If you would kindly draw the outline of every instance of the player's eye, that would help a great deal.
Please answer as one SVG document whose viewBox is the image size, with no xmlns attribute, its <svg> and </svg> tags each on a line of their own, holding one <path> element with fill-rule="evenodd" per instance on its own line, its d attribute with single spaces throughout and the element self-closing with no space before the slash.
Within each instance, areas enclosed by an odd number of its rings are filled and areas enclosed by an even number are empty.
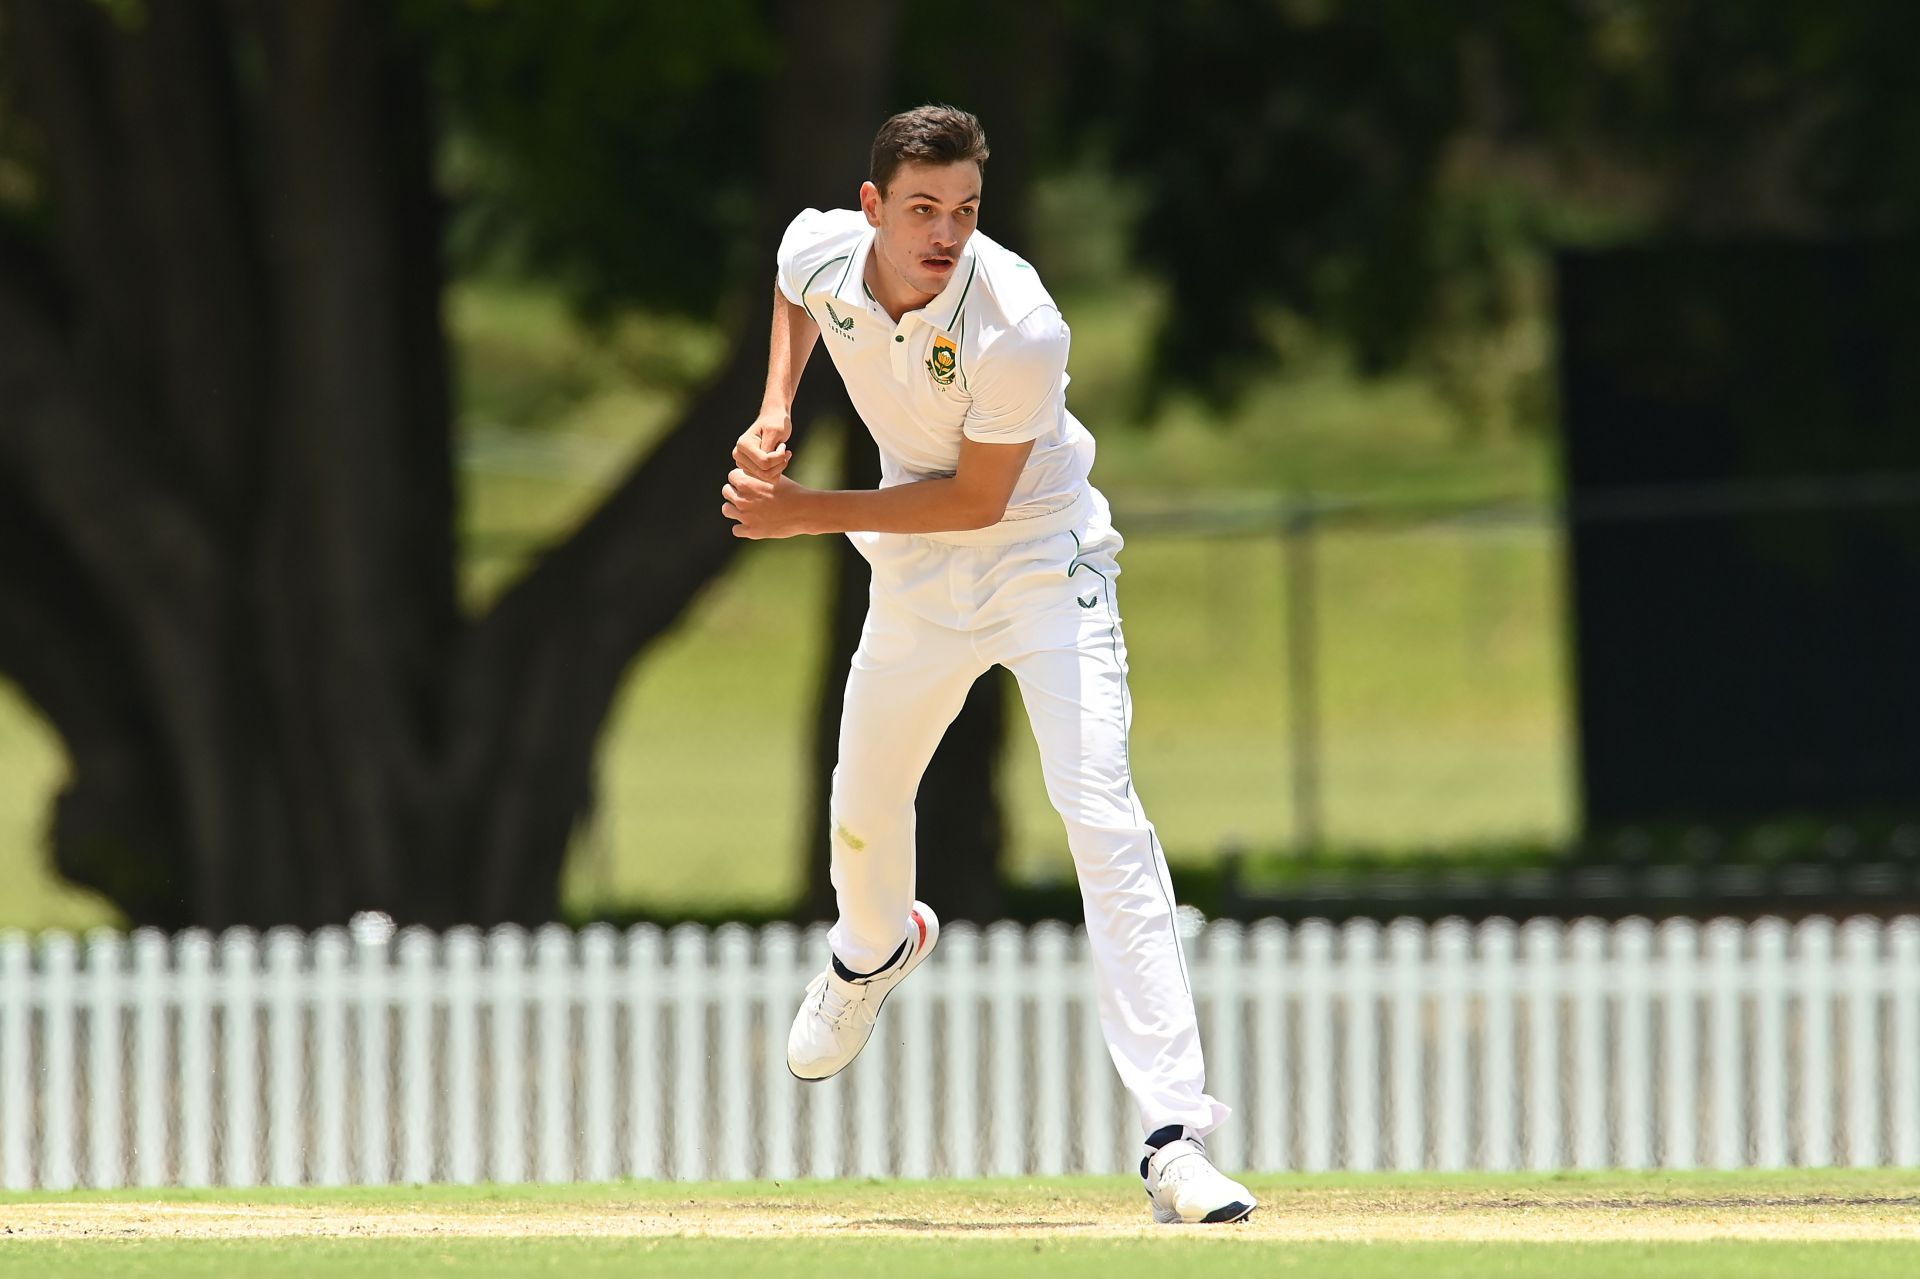
<svg viewBox="0 0 1920 1279">
<path fill-rule="evenodd" d="M 958 215 L 964 217 L 973 217 L 976 211 L 972 206 L 965 206 L 957 210 Z"/>
<path fill-rule="evenodd" d="M 913 206 L 913 212 L 923 214 L 931 212 L 930 206 L 925 205 Z"/>
</svg>

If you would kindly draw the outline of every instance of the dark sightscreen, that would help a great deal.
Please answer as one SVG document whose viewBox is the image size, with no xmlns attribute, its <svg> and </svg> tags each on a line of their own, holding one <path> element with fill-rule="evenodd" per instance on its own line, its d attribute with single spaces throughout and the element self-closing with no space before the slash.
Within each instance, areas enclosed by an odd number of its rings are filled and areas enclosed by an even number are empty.
<svg viewBox="0 0 1920 1279">
<path fill-rule="evenodd" d="M 1568 253 L 1559 262 L 1559 308 L 1579 738 L 1587 828 L 1600 833 L 1632 823 L 1697 822 L 1737 825 L 1801 816 L 1846 820 L 1920 812 L 1920 251 L 1913 247 L 1741 246 Z"/>
</svg>

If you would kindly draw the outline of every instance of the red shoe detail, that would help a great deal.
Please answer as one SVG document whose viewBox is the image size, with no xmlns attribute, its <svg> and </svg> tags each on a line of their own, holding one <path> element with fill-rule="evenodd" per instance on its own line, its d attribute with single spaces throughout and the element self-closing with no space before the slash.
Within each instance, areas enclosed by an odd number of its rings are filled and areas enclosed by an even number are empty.
<svg viewBox="0 0 1920 1279">
<path fill-rule="evenodd" d="M 910 914 L 911 921 L 918 927 L 919 940 L 915 950 L 925 949 L 927 936 L 927 926 L 919 911 L 914 909 Z"/>
</svg>

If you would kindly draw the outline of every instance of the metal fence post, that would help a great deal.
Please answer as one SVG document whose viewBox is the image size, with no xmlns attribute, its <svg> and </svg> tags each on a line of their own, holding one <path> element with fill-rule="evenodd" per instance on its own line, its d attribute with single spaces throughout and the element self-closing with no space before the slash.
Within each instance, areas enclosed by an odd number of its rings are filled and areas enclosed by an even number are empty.
<svg viewBox="0 0 1920 1279">
<path fill-rule="evenodd" d="M 1319 847 L 1322 837 L 1318 696 L 1317 607 L 1314 543 L 1317 514 L 1310 500 L 1298 498 L 1289 503 L 1282 523 L 1291 770 L 1295 848 L 1302 851 Z"/>
</svg>

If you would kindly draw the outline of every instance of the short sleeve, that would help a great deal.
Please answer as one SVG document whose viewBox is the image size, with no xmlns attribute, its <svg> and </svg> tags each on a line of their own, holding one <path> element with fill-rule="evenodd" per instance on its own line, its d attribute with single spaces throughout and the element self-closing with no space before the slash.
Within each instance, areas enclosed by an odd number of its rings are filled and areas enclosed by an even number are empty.
<svg viewBox="0 0 1920 1279">
<path fill-rule="evenodd" d="M 777 254 L 776 284 L 783 296 L 796 305 L 805 305 L 801 294 L 802 284 L 798 277 L 798 261 L 808 248 L 817 243 L 822 238 L 824 217 L 820 210 L 809 208 L 802 211 L 789 225 L 783 235 Z"/>
<path fill-rule="evenodd" d="M 972 403 L 963 425 L 964 437 L 977 442 L 1016 444 L 1038 439 L 1058 426 L 1061 416 L 1071 332 L 1057 309 L 1047 305 L 1036 310 L 1014 330 L 1001 335 L 983 352 L 979 368 L 970 374 Z"/>
</svg>

